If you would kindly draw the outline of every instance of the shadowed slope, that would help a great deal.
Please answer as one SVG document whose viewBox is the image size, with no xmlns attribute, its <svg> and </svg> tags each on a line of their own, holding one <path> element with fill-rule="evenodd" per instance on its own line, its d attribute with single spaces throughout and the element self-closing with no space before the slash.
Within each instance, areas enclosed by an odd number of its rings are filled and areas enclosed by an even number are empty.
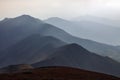
<svg viewBox="0 0 120 80">
<path fill-rule="evenodd" d="M 38 34 L 34 34 L 36 35 L 32 35 L 28 37 L 23 40 L 22 40 L 16 44 L 12 46 L 1 52 L 0 57 L 0 67 L 9 65 L 20 64 L 24 64 L 28 63 L 27 64 L 38 62 L 47 58 L 48 55 L 50 55 L 49 51 L 51 51 L 58 47 L 59 47 L 65 44 L 64 42 L 53 37 L 47 36 L 41 36 Z"/>
<path fill-rule="evenodd" d="M 81 39 L 81 38 L 74 37 L 67 33 L 65 31 L 58 28 L 49 24 L 47 24 L 42 21 L 27 15 L 22 15 L 24 16 L 20 16 L 15 18 L 4 20 L 0 22 L 0 50 L 3 50 L 13 45 L 27 37 L 34 34 L 39 34 L 43 36 L 43 35 L 46 36 L 51 36 L 59 39 L 65 42 L 70 43 L 76 43 L 82 46 L 88 50 L 92 52 L 93 52 L 97 53 L 101 55 L 108 56 L 119 61 L 120 61 L 120 57 L 119 56 L 120 50 L 117 48 L 116 47 L 104 44 L 89 40 L 85 39 Z"/>
<path fill-rule="evenodd" d="M 84 20 L 80 18 L 82 20 L 80 21 L 70 21 L 55 17 L 51 17 L 53 18 L 48 18 L 45 22 L 53 25 L 68 32 L 69 33 L 78 37 L 84 38 L 96 41 L 101 42 L 112 44 L 118 43 L 119 45 L 119 42 L 120 38 L 117 36 L 116 35 L 120 34 L 120 28 L 118 28 L 107 25 L 97 22 L 89 20 Z M 120 54 L 119 55 L 120 51 L 119 49 L 118 49 L 114 46 L 107 45 L 94 42 L 85 40 L 82 41 L 80 38 L 80 40 L 74 39 L 69 39 L 68 41 L 72 40 L 72 42 L 82 45 L 82 46 L 92 52 L 94 52 L 98 54 L 111 57 L 119 61 L 120 61 L 120 56 L 119 58 Z"/>
<path fill-rule="evenodd" d="M 59 48 L 51 55 L 47 58 L 47 59 L 35 64 L 32 65 L 36 67 L 47 66 L 68 66 L 80 68 L 89 70 L 93 71 L 100 72 L 113 75 L 120 76 L 119 71 L 120 73 L 120 63 L 119 63 L 115 61 L 111 61 L 111 59 L 100 56 L 95 54 L 88 51 L 82 47 L 76 44 L 69 44 L 71 45 L 67 45 Z"/>
</svg>

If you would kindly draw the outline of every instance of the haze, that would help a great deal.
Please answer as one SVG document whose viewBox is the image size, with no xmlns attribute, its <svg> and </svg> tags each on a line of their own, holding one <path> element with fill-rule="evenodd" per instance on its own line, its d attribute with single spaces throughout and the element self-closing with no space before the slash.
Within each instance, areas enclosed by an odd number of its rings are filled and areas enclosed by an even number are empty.
<svg viewBox="0 0 120 80">
<path fill-rule="evenodd" d="M 36 17 L 44 19 L 46 18 L 55 16 L 60 17 L 67 19 L 69 19 L 80 16 L 89 15 L 101 17 L 105 17 L 106 18 L 118 20 L 120 17 L 120 4 L 119 6 L 120 0 L 0 0 L 0 19 L 2 19 L 6 17 L 15 17 L 22 14 L 28 14 L 33 16 Z"/>
</svg>

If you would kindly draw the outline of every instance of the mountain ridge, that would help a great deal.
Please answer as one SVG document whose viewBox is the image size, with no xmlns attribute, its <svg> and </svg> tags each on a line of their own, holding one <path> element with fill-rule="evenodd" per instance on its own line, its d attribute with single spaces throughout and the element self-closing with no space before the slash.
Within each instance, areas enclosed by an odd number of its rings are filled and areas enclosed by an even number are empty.
<svg viewBox="0 0 120 80">
<path fill-rule="evenodd" d="M 85 39 L 84 39 L 73 36 L 72 35 L 57 27 L 46 23 L 37 19 L 37 20 L 28 16 L 23 17 L 25 17 L 21 19 L 20 20 L 21 16 L 16 18 L 15 21 L 12 19 L 9 20 L 11 21 L 6 21 L 4 24 L 4 25 L 0 23 L 0 49 L 3 48 L 5 49 L 0 52 L 0 66 L 3 67 L 8 65 L 11 64 L 11 65 L 18 64 L 22 63 L 23 64 L 27 63 L 32 64 L 39 62 L 44 66 L 45 65 L 49 65 L 53 66 L 49 63 L 53 63 L 53 65 L 59 64 L 64 65 L 79 67 L 95 71 L 102 72 L 114 75 L 120 75 L 118 74 L 119 68 L 119 63 L 115 61 L 110 60 L 109 58 L 105 58 L 104 56 L 108 56 L 111 58 L 119 61 L 120 59 L 119 54 L 120 50 L 117 48 L 113 46 L 100 43 L 91 40 Z M 71 43 L 75 43 L 74 45 L 70 45 Z M 33 34 L 38 34 L 37 36 Z M 42 62 L 46 61 L 45 62 L 45 63 Z M 33 37 L 28 37 L 31 36 Z M 101 55 L 103 56 L 98 56 Z M 109 65 L 110 67 L 107 66 Z M 29 19 L 30 17 L 30 21 Z"/>
<path fill-rule="evenodd" d="M 92 52 L 97 53 L 100 55 L 108 56 L 115 59 L 116 60 L 120 61 L 119 54 L 120 50 L 114 46 L 104 44 L 100 43 L 90 40 L 86 39 L 78 38 L 69 34 L 63 30 L 49 24 L 47 24 L 38 20 L 36 22 L 36 19 L 32 18 L 35 22 L 31 22 L 31 20 L 26 20 L 30 23 L 25 23 L 24 21 L 22 25 L 22 23 L 17 25 L 15 21 L 19 22 L 19 19 L 18 21 L 16 20 L 11 22 L 15 22 L 10 24 L 8 20 L 5 25 L 0 25 L 1 26 L 0 29 L 0 50 L 1 50 L 5 49 L 4 50 L 8 47 L 9 47 L 14 44 L 15 44 L 26 37 L 31 35 L 34 34 L 38 34 L 46 36 L 52 36 L 57 38 L 65 42 L 70 43 L 76 43 L 82 46 L 88 50 Z"/>
<path fill-rule="evenodd" d="M 0 58 L 0 64 L 1 62 L 0 67 L 1 67 L 9 65 L 22 64 L 28 63 L 26 64 L 34 63 L 38 61 L 44 60 L 48 55 L 49 55 L 51 54 L 47 54 L 47 53 L 55 48 L 66 44 L 66 43 L 60 40 L 53 37 L 47 36 L 40 36 L 39 34 L 35 34 L 33 35 L 28 37 L 14 45 L 5 50 L 1 51 Z"/>
<path fill-rule="evenodd" d="M 34 64 L 32 65 L 35 67 L 51 66 L 67 66 L 79 68 L 88 70 L 93 71 L 104 73 L 113 75 L 120 76 L 119 74 L 120 68 L 119 69 L 120 65 L 118 62 L 114 61 L 115 62 L 111 61 L 111 59 L 103 57 L 103 56 L 98 55 L 94 53 L 92 53 L 88 51 L 82 47 L 78 45 L 73 43 L 74 44 L 69 44 L 61 47 L 55 50 L 52 55 L 50 55 L 47 59 Z"/>
<path fill-rule="evenodd" d="M 92 30 L 86 30 L 89 29 L 89 28 L 91 24 L 91 23 L 90 21 L 90 25 L 86 26 L 86 22 L 84 26 L 84 22 L 82 27 L 82 23 L 75 23 L 67 21 L 66 20 L 64 24 L 64 19 L 62 22 L 61 20 L 63 19 L 56 18 L 60 20 L 57 21 L 56 19 L 54 20 L 48 20 L 50 19 L 44 21 L 46 22 L 53 25 L 66 31 L 72 34 L 73 33 L 71 32 L 76 32 L 74 33 L 73 34 L 76 34 L 77 31 L 78 34 L 78 32 L 80 33 L 79 36 L 81 35 L 81 37 L 84 36 L 84 32 L 86 36 L 87 34 L 87 37 L 93 38 L 93 36 L 94 38 L 96 34 L 98 34 L 97 37 L 97 39 L 101 39 L 99 37 L 101 36 L 102 38 L 105 34 L 102 36 L 101 35 L 101 31 L 103 34 L 104 30 L 103 28 L 103 30 L 102 30 L 98 28 L 98 31 L 96 31 L 93 29 L 94 30 L 90 29 Z M 111 57 L 113 58 L 112 56 L 114 56 L 114 58 L 115 60 L 115 56 L 116 57 L 118 58 L 118 60 L 119 62 L 119 58 L 120 57 L 118 57 L 117 56 L 119 56 L 120 56 L 119 53 L 119 49 L 116 48 L 115 50 L 115 46 L 110 45 L 106 44 L 108 45 L 104 45 L 104 43 L 99 43 L 101 42 L 93 43 L 97 41 L 92 42 L 94 41 L 91 40 L 88 44 L 88 41 L 85 41 L 90 39 L 85 39 L 87 40 L 84 40 L 81 44 L 80 41 L 71 40 L 73 41 L 73 43 L 77 42 L 77 44 L 81 45 L 85 48 L 92 52 L 99 53 L 97 54 L 102 53 L 99 55 L 103 54 L 102 55 Z M 106 37 L 104 37 L 112 41 L 112 39 L 110 38 L 111 39 L 107 38 L 113 36 L 112 35 L 112 33 L 110 36 L 110 34 Z M 113 30 L 112 32 L 116 32 L 118 34 L 117 32 L 118 32 L 119 29 L 115 29 L 118 30 L 116 31 Z M 96 23 L 93 27 L 95 27 L 95 25 L 98 26 L 96 25 L 100 25 Z M 106 27 L 105 30 L 106 30 L 109 31 L 110 27 L 108 30 L 107 29 Z M 96 33 L 91 33 L 90 35 L 90 32 L 94 32 Z M 92 37 L 90 37 L 91 35 L 92 34 L 93 34 Z M 118 39 L 117 39 L 115 40 L 120 40 Z M 101 51 L 102 49 L 104 51 Z M 89 46 L 91 45 L 92 47 Z M 94 49 L 93 47 L 94 44 Z M 94 23 L 93 21 L 92 23 Z M 77 38 L 79 38 L 78 36 Z M 82 39 L 84 39 L 83 37 Z M 103 37 L 102 39 L 104 39 Z M 108 47 L 109 45 L 109 49 Z M 100 48 L 101 50 L 99 50 Z M 84 27 L 85 26 L 87 27 Z M 98 43 L 100 44 L 97 44 Z M 89 45 L 86 45 L 87 44 Z M 104 49 L 105 48 L 107 49 Z M 116 54 L 113 54 L 114 53 Z"/>
<path fill-rule="evenodd" d="M 53 25 L 58 27 L 59 28 L 60 28 L 66 31 L 75 36 L 84 38 L 97 41 L 98 42 L 109 44 L 114 45 L 112 44 L 116 45 L 114 44 L 119 44 L 119 41 L 116 42 L 116 40 L 119 40 L 119 38 L 114 36 L 118 35 L 116 34 L 120 34 L 119 32 L 120 28 L 119 27 L 115 27 L 111 25 L 112 26 L 105 24 L 104 24 L 98 21 L 97 23 L 95 20 L 91 20 L 91 17 L 90 20 L 86 20 L 86 18 L 84 21 L 84 18 L 79 18 L 82 20 L 78 21 L 67 20 L 59 18 L 56 18 L 52 17 L 54 18 L 49 18 L 43 21 L 45 21 L 45 22 Z M 108 35 L 110 34 L 111 36 Z M 111 38 L 112 37 L 114 38 Z"/>
</svg>

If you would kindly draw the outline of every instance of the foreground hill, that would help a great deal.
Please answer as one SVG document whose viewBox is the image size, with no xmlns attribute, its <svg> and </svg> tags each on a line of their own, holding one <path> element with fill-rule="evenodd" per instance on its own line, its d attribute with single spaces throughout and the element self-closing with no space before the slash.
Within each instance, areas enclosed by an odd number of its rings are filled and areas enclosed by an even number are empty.
<svg viewBox="0 0 120 80">
<path fill-rule="evenodd" d="M 104 74 L 93 72 L 80 69 L 73 68 L 67 67 L 41 67 L 43 68 L 31 69 L 32 70 L 17 73 L 1 74 L 0 75 L 0 80 L 120 80 L 120 78 L 119 78 L 112 76 Z"/>
<path fill-rule="evenodd" d="M 20 64 L 18 65 L 10 65 L 6 67 L 2 68 L 0 68 L 0 72 L 1 74 L 4 73 L 14 73 L 21 72 L 26 70 L 30 70 L 34 68 L 30 65 L 26 64 Z"/>
<path fill-rule="evenodd" d="M 48 55 L 49 57 L 50 53 L 48 53 L 58 47 L 65 45 L 65 44 L 67 44 L 62 41 L 53 37 L 47 36 L 42 36 L 38 34 L 33 34 L 35 35 L 32 35 L 28 37 L 27 37 L 19 42 L 3 51 L 1 51 L 0 58 L 0 67 L 9 66 L 7 65 L 23 64 L 31 64 L 37 62 L 38 62 L 47 58 Z"/>
<path fill-rule="evenodd" d="M 99 72 L 112 75 L 119 76 L 120 78 L 120 73 L 119 75 L 120 69 L 120 63 L 117 62 L 113 60 L 112 59 L 97 55 L 88 51 L 82 47 L 76 44 L 68 44 L 70 45 L 66 45 L 59 48 L 55 50 L 52 54 L 53 55 L 48 56 L 46 59 L 32 65 L 35 67 L 50 66 L 67 66 L 79 68 L 85 69 L 87 70 Z"/>
</svg>

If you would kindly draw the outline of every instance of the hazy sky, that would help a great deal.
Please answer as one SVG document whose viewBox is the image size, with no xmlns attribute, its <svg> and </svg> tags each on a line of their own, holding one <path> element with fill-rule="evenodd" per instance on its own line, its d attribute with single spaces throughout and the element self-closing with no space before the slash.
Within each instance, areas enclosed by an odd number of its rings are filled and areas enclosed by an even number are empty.
<svg viewBox="0 0 120 80">
<path fill-rule="evenodd" d="M 0 0 L 0 19 L 1 19 L 5 17 L 13 17 L 24 14 L 28 14 L 33 16 L 36 17 L 44 19 L 45 18 L 55 16 L 69 19 L 75 17 L 85 15 L 92 15 L 97 16 L 110 18 L 115 19 L 119 19 L 120 17 L 120 0 Z"/>
</svg>

